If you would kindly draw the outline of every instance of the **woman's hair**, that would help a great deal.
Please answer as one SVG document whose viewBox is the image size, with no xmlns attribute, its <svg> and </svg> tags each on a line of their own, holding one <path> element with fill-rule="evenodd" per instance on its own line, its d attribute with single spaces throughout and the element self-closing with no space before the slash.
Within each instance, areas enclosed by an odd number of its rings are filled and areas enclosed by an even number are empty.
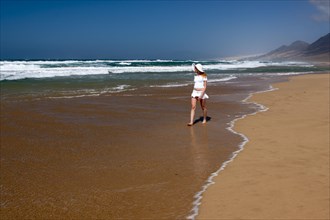
<svg viewBox="0 0 330 220">
<path fill-rule="evenodd" d="M 201 72 L 196 68 L 199 76 L 200 75 L 203 77 L 207 77 L 207 76 L 206 72 Z"/>
</svg>

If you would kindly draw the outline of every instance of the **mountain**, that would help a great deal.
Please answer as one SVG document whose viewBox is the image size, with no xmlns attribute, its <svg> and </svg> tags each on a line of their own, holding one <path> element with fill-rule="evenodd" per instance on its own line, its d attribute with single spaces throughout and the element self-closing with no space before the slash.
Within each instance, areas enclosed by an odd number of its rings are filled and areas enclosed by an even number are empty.
<svg viewBox="0 0 330 220">
<path fill-rule="evenodd" d="M 326 54 L 330 52 L 330 33 L 322 37 L 307 47 L 307 50 L 305 51 L 304 52 L 306 56 L 317 56 L 321 54 Z"/>
<path fill-rule="evenodd" d="M 254 58 L 255 59 L 266 61 L 311 61 L 326 62 L 330 62 L 330 33 L 329 33 L 311 44 L 309 44 L 303 41 L 296 41 L 292 43 L 292 44 L 288 46 L 284 45 L 268 53 Z"/>
<path fill-rule="evenodd" d="M 284 45 L 266 54 L 259 57 L 259 59 L 264 60 L 270 60 L 274 61 L 285 60 L 290 59 L 290 58 L 299 56 L 304 51 L 308 48 L 309 44 L 303 41 L 296 41 L 294 42 L 288 46 Z"/>
</svg>

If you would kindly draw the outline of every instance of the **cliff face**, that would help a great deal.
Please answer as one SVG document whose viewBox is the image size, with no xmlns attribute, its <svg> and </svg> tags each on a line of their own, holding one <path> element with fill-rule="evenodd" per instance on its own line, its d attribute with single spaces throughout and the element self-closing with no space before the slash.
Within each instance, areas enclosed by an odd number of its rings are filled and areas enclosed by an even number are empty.
<svg viewBox="0 0 330 220">
<path fill-rule="evenodd" d="M 258 60 L 271 61 L 311 61 L 330 62 L 330 33 L 329 33 L 311 44 L 301 41 L 296 41 L 292 43 L 292 44 L 288 46 L 284 45 L 264 55 L 257 57 Z"/>
</svg>

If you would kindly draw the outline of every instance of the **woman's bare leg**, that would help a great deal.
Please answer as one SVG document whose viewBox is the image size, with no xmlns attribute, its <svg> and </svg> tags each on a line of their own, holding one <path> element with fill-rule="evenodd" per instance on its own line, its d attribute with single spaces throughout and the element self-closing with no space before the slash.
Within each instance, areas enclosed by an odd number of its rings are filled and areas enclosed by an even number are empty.
<svg viewBox="0 0 330 220">
<path fill-rule="evenodd" d="M 190 123 L 189 121 L 188 126 L 192 126 L 194 122 L 194 120 L 196 105 L 197 99 L 195 98 L 191 98 L 191 108 L 190 119 Z"/>
<path fill-rule="evenodd" d="M 207 112 L 206 103 L 206 99 L 200 99 L 200 103 L 203 113 L 203 122 L 201 123 L 206 123 L 207 121 Z"/>
</svg>

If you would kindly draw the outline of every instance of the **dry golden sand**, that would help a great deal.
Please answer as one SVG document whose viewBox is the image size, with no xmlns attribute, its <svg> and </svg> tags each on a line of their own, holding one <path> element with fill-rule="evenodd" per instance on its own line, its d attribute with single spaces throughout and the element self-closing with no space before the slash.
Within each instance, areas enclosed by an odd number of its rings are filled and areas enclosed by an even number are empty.
<svg viewBox="0 0 330 220">
<path fill-rule="evenodd" d="M 245 146 L 245 148 L 227 168 L 214 179 L 216 183 L 208 188 L 204 195 L 200 209 L 199 219 L 323 219 L 329 219 L 329 78 L 330 74 L 295 76 L 289 82 L 273 85 L 280 90 L 254 95 L 252 101 L 265 105 L 270 109 L 236 122 L 235 130 L 245 134 L 250 140 Z"/>
</svg>

